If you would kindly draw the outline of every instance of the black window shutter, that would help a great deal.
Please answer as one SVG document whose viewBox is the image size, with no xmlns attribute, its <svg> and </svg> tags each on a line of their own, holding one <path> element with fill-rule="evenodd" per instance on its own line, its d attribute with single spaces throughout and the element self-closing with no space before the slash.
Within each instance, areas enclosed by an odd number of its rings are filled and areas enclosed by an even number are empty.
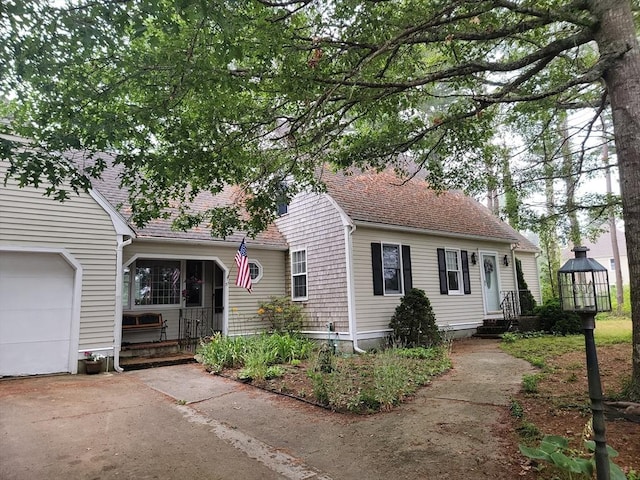
<svg viewBox="0 0 640 480">
<path fill-rule="evenodd" d="M 384 291 L 383 290 L 382 251 L 380 243 L 371 243 L 372 273 L 373 271 L 373 285 L 374 295 L 383 295 Z"/>
<path fill-rule="evenodd" d="M 446 266 L 445 251 L 442 247 L 437 249 L 438 264 L 440 291 L 441 294 L 448 294 L 448 287 Z"/>
<path fill-rule="evenodd" d="M 462 250 L 461 253 L 462 272 L 463 278 L 463 282 L 464 294 L 471 294 L 470 281 L 469 266 L 468 257 L 468 253 L 466 250 Z"/>
<path fill-rule="evenodd" d="M 412 278 L 411 263 L 410 246 L 406 245 L 402 245 L 402 264 L 403 272 L 404 294 L 406 294 L 412 287 Z"/>
</svg>

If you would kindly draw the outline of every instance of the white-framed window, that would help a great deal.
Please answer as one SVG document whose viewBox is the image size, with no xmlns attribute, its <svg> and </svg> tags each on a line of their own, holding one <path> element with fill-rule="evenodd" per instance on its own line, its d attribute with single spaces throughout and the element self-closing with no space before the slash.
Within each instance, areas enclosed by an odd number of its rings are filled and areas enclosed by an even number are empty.
<svg viewBox="0 0 640 480">
<path fill-rule="evenodd" d="M 610 269 L 611 271 L 615 271 L 615 260 L 614 258 L 610 258 Z"/>
<path fill-rule="evenodd" d="M 460 255 L 460 250 L 445 249 L 446 267 L 446 275 L 448 291 L 449 294 L 463 294 L 462 283 L 462 273 Z"/>
<path fill-rule="evenodd" d="M 307 253 L 306 249 L 302 249 L 298 250 L 291 251 L 291 270 L 292 282 L 291 287 L 293 300 L 305 300 L 308 298 L 307 285 Z"/>
<path fill-rule="evenodd" d="M 177 260 L 151 259 L 137 259 L 135 266 L 134 291 L 134 301 L 135 305 L 180 305 L 181 301 L 181 262 Z"/>
<path fill-rule="evenodd" d="M 384 294 L 402 294 L 402 272 L 401 268 L 402 264 L 401 257 L 401 250 L 400 245 L 394 244 L 382 244 L 382 261 L 384 284 Z"/>
<path fill-rule="evenodd" d="M 249 260 L 249 270 L 252 283 L 258 283 L 261 279 L 263 275 L 263 268 L 261 264 L 256 260 Z"/>
</svg>

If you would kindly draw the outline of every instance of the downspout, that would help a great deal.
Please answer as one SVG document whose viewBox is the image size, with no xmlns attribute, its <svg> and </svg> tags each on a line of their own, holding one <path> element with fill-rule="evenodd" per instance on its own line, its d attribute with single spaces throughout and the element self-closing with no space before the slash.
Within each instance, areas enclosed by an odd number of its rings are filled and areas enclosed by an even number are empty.
<svg viewBox="0 0 640 480">
<path fill-rule="evenodd" d="M 356 230 L 356 226 L 350 223 L 344 225 L 345 229 L 345 257 L 346 265 L 347 287 L 347 298 L 349 329 L 354 352 L 359 353 L 367 353 L 358 347 L 357 328 L 355 306 L 354 278 L 353 273 L 353 262 L 352 239 L 352 233 Z"/>
<path fill-rule="evenodd" d="M 124 240 L 125 235 L 118 235 L 117 238 L 118 238 L 116 251 L 116 293 L 115 297 L 116 301 L 115 309 L 114 336 L 114 345 L 113 349 L 114 355 L 114 370 L 120 373 L 124 371 L 119 364 L 119 360 L 122 338 L 122 294 L 123 272 L 122 258 L 123 256 L 123 248 L 132 243 L 132 238 L 130 237 L 126 240 Z"/>
</svg>

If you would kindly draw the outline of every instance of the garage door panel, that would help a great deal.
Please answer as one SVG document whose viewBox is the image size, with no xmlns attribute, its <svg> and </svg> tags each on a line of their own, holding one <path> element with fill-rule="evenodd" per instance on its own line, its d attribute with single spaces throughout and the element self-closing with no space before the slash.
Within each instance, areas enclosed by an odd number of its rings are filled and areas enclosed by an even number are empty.
<svg viewBox="0 0 640 480">
<path fill-rule="evenodd" d="M 68 371 L 69 340 L 60 342 L 48 342 L 44 345 L 40 345 L 36 342 L 25 343 L 3 344 L 1 347 L 0 360 L 1 375 L 11 376 L 55 373 Z M 40 353 L 44 351 L 48 352 L 46 356 Z M 25 352 L 30 353 L 25 356 Z"/>
<path fill-rule="evenodd" d="M 0 252 L 0 304 L 3 308 L 0 314 L 0 375 L 12 375 L 39 374 L 69 371 L 71 330 L 73 311 L 74 281 L 75 275 L 74 270 L 58 253 L 24 252 Z"/>
<path fill-rule="evenodd" d="M 0 281 L 0 295 L 4 312 L 10 312 L 22 310 L 26 308 L 32 310 L 44 310 L 59 307 L 61 302 L 73 291 L 73 279 L 68 273 L 64 275 L 51 276 L 45 281 L 31 277 L 7 275 L 4 274 Z"/>
<path fill-rule="evenodd" d="M 48 339 L 52 341 L 64 340 L 68 340 L 70 333 L 70 326 L 68 322 L 61 321 L 61 319 L 70 318 L 72 312 L 70 308 L 64 309 L 54 309 L 46 311 L 38 311 L 34 313 L 31 311 L 24 311 L 16 312 L 6 320 L 0 322 L 0 338 L 11 339 L 12 342 L 28 342 L 30 338 L 34 342 L 46 341 Z"/>
</svg>

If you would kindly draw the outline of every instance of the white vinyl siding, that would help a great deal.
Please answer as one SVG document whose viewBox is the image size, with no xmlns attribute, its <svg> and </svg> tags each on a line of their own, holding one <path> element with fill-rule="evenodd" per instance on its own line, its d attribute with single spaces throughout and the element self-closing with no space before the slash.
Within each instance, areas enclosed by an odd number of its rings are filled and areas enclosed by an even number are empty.
<svg viewBox="0 0 640 480">
<path fill-rule="evenodd" d="M 0 185 L 0 244 L 24 248 L 64 248 L 81 263 L 83 269 L 80 317 L 79 350 L 87 348 L 112 348 L 114 340 L 116 259 L 117 237 L 110 217 L 98 203 L 88 194 L 71 195 L 69 199 L 61 203 L 43 195 L 44 188 L 37 189 L 30 187 L 20 188 L 11 179 L 6 186 Z M 0 168 L 0 177 L 4 177 L 5 168 Z"/>
<path fill-rule="evenodd" d="M 300 194 L 291 202 L 287 213 L 276 220 L 277 227 L 285 237 L 292 251 L 305 248 L 307 252 L 307 300 L 302 303 L 305 309 L 307 322 L 303 329 L 310 331 L 325 332 L 329 322 L 334 323 L 337 332 L 349 332 L 347 297 L 347 291 L 345 245 L 345 228 L 337 208 L 326 195 L 310 194 Z M 290 265 L 288 275 L 291 276 Z M 369 255 L 369 265 L 371 260 Z"/>
<path fill-rule="evenodd" d="M 402 297 L 398 296 L 374 296 L 372 290 L 371 242 L 379 242 L 411 246 L 411 254 L 413 287 L 424 290 L 429 298 L 435 314 L 438 325 L 442 328 L 460 329 L 473 328 L 483 323 L 484 312 L 480 270 L 478 265 L 469 264 L 471 293 L 467 295 L 440 295 L 437 249 L 445 245 L 458 251 L 467 250 L 469 254 L 480 249 L 489 249 L 498 251 L 501 256 L 510 253 L 510 244 L 486 241 L 478 241 L 385 230 L 358 225 L 353 235 L 355 298 L 358 332 L 362 334 L 383 335 L 388 329 L 389 321 Z M 502 289 L 509 290 L 514 288 L 514 270 L 509 267 L 500 270 Z M 462 290 L 462 278 L 460 278 L 460 287 Z"/>
<path fill-rule="evenodd" d="M 269 327 L 258 319 L 257 311 L 261 302 L 272 296 L 286 296 L 285 251 L 262 249 L 248 241 L 247 246 L 249 260 L 259 262 L 263 271 L 262 277 L 259 282 L 253 285 L 253 293 L 249 293 L 246 289 L 234 285 L 237 271 L 234 259 L 239 246 L 223 245 L 212 242 L 208 245 L 190 244 L 186 242 L 152 242 L 138 241 L 124 248 L 123 262 L 127 263 L 136 255 L 140 258 L 170 258 L 176 260 L 185 259 L 211 261 L 215 256 L 221 263 L 220 267 L 228 270 L 222 279 L 228 291 L 228 296 L 224 300 L 224 313 L 227 317 L 227 335 L 250 335 L 264 331 Z M 168 305 L 164 306 L 146 307 L 161 314 L 168 325 L 167 338 L 177 338 L 178 334 L 180 306 Z M 212 307 L 212 279 L 208 273 L 205 277 L 205 288 L 203 302 L 204 307 Z"/>
</svg>

